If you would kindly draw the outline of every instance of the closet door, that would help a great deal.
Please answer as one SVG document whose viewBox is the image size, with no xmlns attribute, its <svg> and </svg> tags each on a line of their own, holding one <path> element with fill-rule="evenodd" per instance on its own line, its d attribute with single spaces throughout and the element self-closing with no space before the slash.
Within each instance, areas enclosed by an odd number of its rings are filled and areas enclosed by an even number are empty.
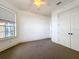
<svg viewBox="0 0 79 59">
<path fill-rule="evenodd" d="M 71 42 L 70 37 L 70 16 L 69 12 L 66 11 L 61 13 L 58 15 L 58 34 L 59 44 L 63 45 L 67 47 L 70 47 L 70 40 Z"/>
<path fill-rule="evenodd" d="M 72 14 L 72 15 L 71 19 L 72 17 L 71 22 L 71 31 L 73 34 L 71 37 L 71 48 L 76 50 L 79 51 L 79 7 L 75 7 L 75 8 L 71 10 Z"/>
<path fill-rule="evenodd" d="M 59 14 L 58 19 L 59 17 L 58 22 L 59 23 L 58 25 L 59 29 L 58 27 L 59 32 L 58 30 L 58 35 L 59 43 L 67 47 L 70 47 L 75 50 L 79 51 L 79 7 L 74 7 L 76 8 L 73 8 L 69 10 L 63 12 Z"/>
</svg>

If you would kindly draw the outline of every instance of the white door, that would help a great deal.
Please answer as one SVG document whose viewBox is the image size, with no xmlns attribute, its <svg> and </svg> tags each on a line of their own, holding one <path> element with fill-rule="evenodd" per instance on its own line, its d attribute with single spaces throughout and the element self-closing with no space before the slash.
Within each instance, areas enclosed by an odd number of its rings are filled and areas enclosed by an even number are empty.
<svg viewBox="0 0 79 59">
<path fill-rule="evenodd" d="M 71 37 L 71 48 L 79 51 L 79 7 L 77 7 L 71 10 L 72 14 L 72 16 L 71 19 L 72 17 L 71 22 L 71 31 L 73 34 Z"/>
<path fill-rule="evenodd" d="M 59 43 L 61 44 L 68 47 L 72 47 L 71 48 L 76 50 L 79 51 L 79 7 L 74 7 L 76 8 L 73 8 L 69 10 L 65 11 L 61 13 L 60 13 L 58 17 L 59 17 L 58 21 L 59 25 L 58 23 L 59 31 L 58 30 Z M 72 34 L 72 35 L 71 36 L 71 34 Z"/>
<path fill-rule="evenodd" d="M 58 15 L 58 34 L 59 44 L 61 44 L 65 46 L 70 48 L 70 40 L 71 42 L 70 38 L 70 34 L 69 36 L 70 30 L 70 14 L 66 11 L 64 12 L 63 12 Z"/>
</svg>

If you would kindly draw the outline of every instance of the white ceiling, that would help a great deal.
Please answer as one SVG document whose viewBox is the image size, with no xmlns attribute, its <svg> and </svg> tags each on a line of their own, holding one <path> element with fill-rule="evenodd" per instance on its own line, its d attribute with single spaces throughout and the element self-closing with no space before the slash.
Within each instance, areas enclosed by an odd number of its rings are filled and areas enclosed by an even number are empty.
<svg viewBox="0 0 79 59">
<path fill-rule="evenodd" d="M 73 1 L 71 0 L 45 0 L 46 4 L 41 6 L 40 8 L 36 8 L 33 3 L 33 0 L 5 0 L 9 2 L 19 9 L 19 10 L 28 11 L 35 13 L 44 15 L 49 16 L 51 15 L 53 9 L 54 9 L 59 6 L 56 5 L 57 2 L 62 1 L 62 4 L 68 3 L 69 1 Z"/>
</svg>

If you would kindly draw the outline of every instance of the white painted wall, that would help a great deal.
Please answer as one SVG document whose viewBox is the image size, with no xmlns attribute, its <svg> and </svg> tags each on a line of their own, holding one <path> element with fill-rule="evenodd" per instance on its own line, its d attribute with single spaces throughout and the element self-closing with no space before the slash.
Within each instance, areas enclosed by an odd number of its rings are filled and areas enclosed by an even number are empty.
<svg viewBox="0 0 79 59">
<path fill-rule="evenodd" d="M 7 49 L 20 43 L 20 41 L 16 39 L 9 39 L 7 40 L 1 40 L 0 43 L 0 52 L 3 51 Z"/>
<path fill-rule="evenodd" d="M 18 29 L 18 38 L 23 41 L 23 42 L 36 40 L 46 38 L 50 38 L 50 24 L 51 18 L 50 17 L 42 16 L 28 12 L 23 11 L 19 11 L 17 17 L 18 21 L 17 19 L 18 26 L 17 24 L 18 28 L 17 31 Z"/>
<path fill-rule="evenodd" d="M 52 19 L 51 17 L 52 21 L 51 19 L 52 23 L 51 24 L 51 30 L 52 28 L 51 33 L 52 41 L 57 43 L 58 41 L 58 20 L 57 16 L 58 18 L 57 13 L 53 13 L 55 14 L 52 14 Z"/>
<path fill-rule="evenodd" d="M 19 43 L 20 41 L 16 39 L 10 39 L 8 40 L 1 40 L 0 43 L 0 52 L 4 50 L 13 46 Z M 2 7 L 3 5 L 3 8 L 10 8 L 14 14 L 15 12 L 16 14 L 16 8 L 15 8 L 8 3 L 3 0 L 0 0 L 0 6 Z M 14 16 L 14 15 L 13 14 L 13 16 Z M 13 20 L 14 22 L 14 19 Z"/>
</svg>

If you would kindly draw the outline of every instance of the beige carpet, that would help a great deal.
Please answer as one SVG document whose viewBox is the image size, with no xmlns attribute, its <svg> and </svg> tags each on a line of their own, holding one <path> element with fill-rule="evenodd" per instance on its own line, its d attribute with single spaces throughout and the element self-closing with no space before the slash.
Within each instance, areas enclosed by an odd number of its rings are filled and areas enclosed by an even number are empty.
<svg viewBox="0 0 79 59">
<path fill-rule="evenodd" d="M 24 43 L 18 45 L 7 50 L 5 50 L 5 51 L 0 53 L 0 59 L 79 59 L 79 53 L 75 51 L 64 47 L 60 45 L 54 43 L 49 39 L 43 39 L 45 40 L 40 40 L 32 42 Z"/>
</svg>

